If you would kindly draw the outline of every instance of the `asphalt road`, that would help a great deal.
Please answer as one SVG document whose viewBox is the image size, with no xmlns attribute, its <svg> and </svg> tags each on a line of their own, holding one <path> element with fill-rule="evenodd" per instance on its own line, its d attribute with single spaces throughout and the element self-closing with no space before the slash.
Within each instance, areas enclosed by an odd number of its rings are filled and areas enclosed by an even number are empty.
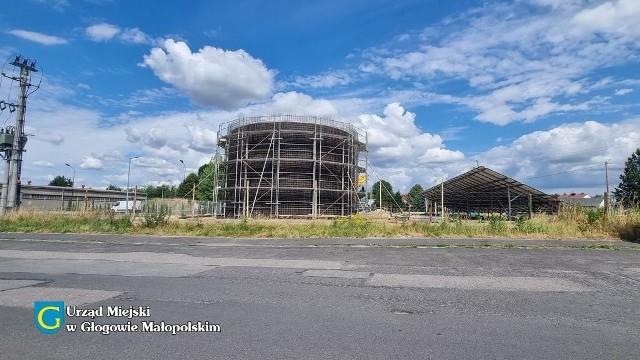
<svg viewBox="0 0 640 360">
<path fill-rule="evenodd" d="M 338 239 L 248 240 L 80 235 L 0 234 L 0 359 L 8 359 L 368 359 L 638 359 L 640 349 L 640 248 L 633 244 L 617 242 L 609 249 L 593 249 L 589 242 L 562 241 L 468 240 Z M 58 333 L 46 335 L 37 329 L 34 320 L 34 301 L 63 301 L 67 309 L 104 310 L 103 316 L 66 316 Z M 147 316 L 107 316 L 107 309 L 148 309 Z M 170 333 L 188 322 L 210 324 L 209 331 Z M 139 325 L 135 331 L 124 332 L 126 326 Z M 78 325 L 74 332 L 66 325 Z"/>
</svg>

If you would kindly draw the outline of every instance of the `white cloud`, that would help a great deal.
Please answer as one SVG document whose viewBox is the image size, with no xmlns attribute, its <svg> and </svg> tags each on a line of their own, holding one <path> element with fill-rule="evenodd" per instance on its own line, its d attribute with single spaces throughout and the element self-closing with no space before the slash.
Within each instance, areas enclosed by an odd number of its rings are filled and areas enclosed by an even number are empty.
<svg viewBox="0 0 640 360">
<path fill-rule="evenodd" d="M 116 39 L 125 43 L 138 44 L 144 44 L 155 45 L 157 41 L 152 38 L 138 28 L 128 28 L 122 29 L 116 25 L 105 23 L 99 23 L 90 26 L 85 29 L 85 35 L 94 42 L 102 42 Z"/>
<path fill-rule="evenodd" d="M 577 13 L 571 21 L 574 31 L 582 35 L 586 34 L 590 35 L 601 32 L 613 34 L 626 37 L 630 33 L 638 33 L 640 30 L 640 22 L 637 21 L 640 17 L 640 3 L 636 0 L 615 0 L 613 1 L 607 1 L 592 8 L 585 9 Z"/>
<path fill-rule="evenodd" d="M 425 30 L 416 45 L 393 42 L 387 47 L 369 49 L 364 52 L 360 72 L 382 74 L 395 81 L 414 84 L 418 81 L 437 86 L 451 82 L 467 81 L 471 89 L 462 97 L 440 98 L 441 102 L 465 105 L 476 112 L 475 120 L 503 125 L 518 121 L 532 121 L 560 112 L 593 110 L 608 102 L 593 92 L 599 88 L 613 86 L 604 83 L 593 74 L 600 68 L 626 64 L 636 59 L 640 44 L 640 2 L 633 0 L 607 1 L 594 6 L 593 2 L 581 1 L 533 0 L 528 4 L 524 2 L 490 2 L 483 6 L 451 18 Z M 532 11 L 530 6 L 541 7 Z"/>
<path fill-rule="evenodd" d="M 51 162 L 47 161 L 35 161 L 31 163 L 35 166 L 44 167 L 52 167 L 55 165 Z"/>
<path fill-rule="evenodd" d="M 65 39 L 60 37 L 48 35 L 36 32 L 24 30 L 14 29 L 16 30 L 10 30 L 6 32 L 13 35 L 14 35 L 27 40 L 39 43 L 45 45 L 55 45 L 66 44 L 69 42 Z"/>
<path fill-rule="evenodd" d="M 120 39 L 124 41 L 129 43 L 142 44 L 149 44 L 154 41 L 146 34 L 137 28 L 130 28 L 132 29 L 127 29 L 122 32 L 119 36 Z"/>
<path fill-rule="evenodd" d="M 106 23 L 95 24 L 90 26 L 86 28 L 85 33 L 91 40 L 99 42 L 101 41 L 105 41 L 113 39 L 116 35 L 120 33 L 120 28 L 114 25 Z"/>
<path fill-rule="evenodd" d="M 520 137 L 509 144 L 493 148 L 477 156 L 481 164 L 533 185 L 544 184 L 544 190 L 552 192 L 573 191 L 588 189 L 602 194 L 604 187 L 604 162 L 608 160 L 611 165 L 609 169 L 612 188 L 617 184 L 617 180 L 626 160 L 635 150 L 640 142 L 640 118 L 614 124 L 607 124 L 594 121 L 561 125 L 546 131 L 537 131 Z"/>
<path fill-rule="evenodd" d="M 333 88 L 339 86 L 343 86 L 351 84 L 354 80 L 352 78 L 348 73 L 344 72 L 337 71 L 335 72 L 331 72 L 319 75 L 306 76 L 306 77 L 299 76 L 294 79 L 293 85 L 300 87 L 307 88 Z"/>
<path fill-rule="evenodd" d="M 148 131 L 144 140 L 145 145 L 149 146 L 153 148 L 157 149 L 161 148 L 167 144 L 168 140 L 166 129 L 161 127 L 154 127 Z"/>
<path fill-rule="evenodd" d="M 626 88 L 621 88 L 623 89 L 617 89 L 614 94 L 620 96 L 628 94 L 634 91 L 632 90 L 634 89 Z"/>
<path fill-rule="evenodd" d="M 123 157 L 121 153 L 117 150 L 113 150 L 109 151 L 100 153 L 92 153 L 92 157 L 94 157 L 101 160 L 101 161 L 112 162 L 118 162 L 123 160 Z"/>
<path fill-rule="evenodd" d="M 134 143 L 138 142 L 142 139 L 142 135 L 139 129 L 130 127 L 128 127 L 124 129 L 126 136 L 127 141 Z"/>
<path fill-rule="evenodd" d="M 200 104 L 214 106 L 221 109 L 228 110 L 234 109 L 253 101 L 262 101 L 268 98 L 272 93 L 275 71 L 267 69 L 261 61 L 253 57 L 243 50 L 232 51 L 206 46 L 193 54 L 186 43 L 168 39 L 164 43 L 163 48 L 153 48 L 149 54 L 144 56 L 144 60 L 141 66 L 150 68 L 159 79 L 187 93 L 192 100 Z"/>
<path fill-rule="evenodd" d="M 210 129 L 204 128 L 191 123 L 187 124 L 184 124 L 190 137 L 189 143 L 189 147 L 195 151 L 206 154 L 211 154 L 215 152 L 217 145 L 217 132 Z"/>
<path fill-rule="evenodd" d="M 465 159 L 461 151 L 453 151 L 446 149 L 441 137 L 420 131 L 415 124 L 415 114 L 407 111 L 398 103 L 391 103 L 386 106 L 383 113 L 384 117 L 372 114 L 360 115 L 356 124 L 368 133 L 369 155 L 371 161 L 381 168 L 396 166 L 401 163 L 405 168 L 433 166 L 434 164 L 449 163 Z"/>
<path fill-rule="evenodd" d="M 193 172 L 201 165 L 201 159 L 210 157 L 215 148 L 207 148 L 206 143 L 221 122 L 232 119 L 232 115 L 222 112 L 209 112 L 200 110 L 198 114 L 189 112 L 179 113 L 161 113 L 155 116 L 133 111 L 108 116 L 97 111 L 61 104 L 61 100 L 75 97 L 76 84 L 63 83 L 54 76 L 47 78 L 47 85 L 31 95 L 26 133 L 35 135 L 27 143 L 22 172 L 23 179 L 39 185 L 48 183 L 54 175 L 71 174 L 69 169 L 65 169 L 64 163 L 68 163 L 76 168 L 76 181 L 94 187 L 112 184 L 124 187 L 127 181 L 128 159 L 135 156 L 143 157 L 133 160 L 130 180 L 132 185 L 143 185 L 151 181 L 183 181 L 183 165 L 177 161 L 182 158 Z M 191 143 L 195 137 L 182 124 L 196 124 L 204 135 L 200 138 L 203 152 L 198 151 Z M 145 162 L 148 158 L 155 162 Z M 46 168 L 47 163 L 54 165 Z M 69 122 L 69 117 L 75 121 Z"/>
<path fill-rule="evenodd" d="M 85 169 L 102 169 L 104 165 L 103 164 L 102 160 L 92 156 L 85 156 L 81 164 L 80 163 L 80 168 Z"/>
<path fill-rule="evenodd" d="M 331 101 L 322 99 L 315 99 L 308 95 L 293 91 L 295 92 L 279 93 L 274 95 L 271 103 L 267 104 L 264 106 L 257 106 L 253 111 L 254 113 L 259 114 L 271 113 L 282 114 L 286 113 L 295 114 L 306 114 L 318 116 L 334 116 L 337 114 L 337 110 Z"/>
<path fill-rule="evenodd" d="M 57 129 L 55 132 L 41 132 L 36 128 L 29 127 L 28 133 L 35 133 L 34 141 L 43 142 L 58 146 L 63 143 L 65 139 L 64 135 L 57 133 Z"/>
</svg>

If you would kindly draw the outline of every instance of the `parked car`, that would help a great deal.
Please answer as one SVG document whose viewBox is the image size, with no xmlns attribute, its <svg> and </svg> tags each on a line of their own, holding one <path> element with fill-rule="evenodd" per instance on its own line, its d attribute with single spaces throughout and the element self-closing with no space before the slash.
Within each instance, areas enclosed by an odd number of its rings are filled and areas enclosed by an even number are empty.
<svg viewBox="0 0 640 360">
<path fill-rule="evenodd" d="M 111 210 L 116 213 L 125 213 L 128 208 L 129 212 L 140 212 L 142 209 L 142 201 L 135 201 L 135 205 L 133 201 L 118 201 L 112 206 Z"/>
</svg>

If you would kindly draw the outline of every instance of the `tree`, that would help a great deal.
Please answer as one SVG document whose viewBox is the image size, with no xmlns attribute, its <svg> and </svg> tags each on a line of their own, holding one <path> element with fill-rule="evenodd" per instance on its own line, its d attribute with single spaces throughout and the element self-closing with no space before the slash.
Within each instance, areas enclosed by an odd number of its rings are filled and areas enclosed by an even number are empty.
<svg viewBox="0 0 640 360">
<path fill-rule="evenodd" d="M 202 201 L 213 201 L 213 192 L 215 176 L 215 168 L 218 164 L 218 179 L 217 186 L 221 188 L 224 184 L 224 169 L 219 165 L 222 161 L 221 155 L 217 157 L 215 155 L 210 162 L 201 166 L 198 170 L 198 184 L 196 188 L 196 199 Z M 218 200 L 222 200 L 223 196 L 223 191 L 218 191 Z"/>
<path fill-rule="evenodd" d="M 214 165 L 211 161 L 201 166 L 198 170 L 198 179 L 199 181 L 196 188 L 196 199 L 200 201 L 212 201 L 213 193 L 213 188 L 214 178 L 213 174 L 214 170 Z"/>
<path fill-rule="evenodd" d="M 73 184 L 71 179 L 63 176 L 57 175 L 59 176 L 54 177 L 54 179 L 50 181 L 49 186 L 71 187 L 72 187 Z"/>
<path fill-rule="evenodd" d="M 158 186 L 151 185 L 149 184 L 142 188 L 141 192 L 145 193 L 148 199 L 157 198 L 172 198 L 176 197 L 176 187 L 171 185 L 165 184 Z"/>
<path fill-rule="evenodd" d="M 163 196 L 162 189 L 159 187 L 152 185 L 148 184 L 139 190 L 144 193 L 145 193 L 148 199 L 156 198 L 160 198 Z"/>
<path fill-rule="evenodd" d="M 412 211 L 421 211 L 425 209 L 425 201 L 422 195 L 424 191 L 423 187 L 419 184 L 415 184 L 410 190 L 408 194 L 411 207 Z"/>
<path fill-rule="evenodd" d="M 628 159 L 625 164 L 624 172 L 620 176 L 621 183 L 615 188 L 614 193 L 616 200 L 621 203 L 626 207 L 636 207 L 640 205 L 640 148 L 638 148 Z"/>
<path fill-rule="evenodd" d="M 390 205 L 390 209 L 393 211 L 402 211 L 405 209 L 406 205 L 403 200 L 402 195 L 398 190 L 394 195 L 392 204 Z"/>
<path fill-rule="evenodd" d="M 122 191 L 122 188 L 112 184 L 111 184 L 105 189 L 107 190 Z"/>
<path fill-rule="evenodd" d="M 390 183 L 384 180 L 381 180 L 373 184 L 371 193 L 374 203 L 377 208 L 382 208 L 391 209 L 392 206 L 394 206 L 394 196 L 392 187 Z M 380 204 L 380 198 L 382 199 L 382 204 Z M 380 190 L 382 190 L 381 197 L 380 194 Z M 382 183 L 382 189 L 381 188 L 380 183 Z"/>
<path fill-rule="evenodd" d="M 192 196 L 193 184 L 198 184 L 198 174 L 190 173 L 185 179 L 178 187 L 176 192 L 176 196 L 178 197 L 191 199 Z"/>
<path fill-rule="evenodd" d="M 162 198 L 172 198 L 176 197 L 176 195 L 177 187 L 172 185 L 164 184 L 157 187 L 156 188 L 156 195 L 160 194 L 159 196 Z"/>
</svg>

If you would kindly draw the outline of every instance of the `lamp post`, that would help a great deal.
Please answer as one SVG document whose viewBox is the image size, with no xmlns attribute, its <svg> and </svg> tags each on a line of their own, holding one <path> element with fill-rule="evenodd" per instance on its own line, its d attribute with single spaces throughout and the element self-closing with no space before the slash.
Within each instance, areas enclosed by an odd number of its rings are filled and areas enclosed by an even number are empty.
<svg viewBox="0 0 640 360">
<path fill-rule="evenodd" d="M 183 164 L 184 168 L 183 183 L 186 179 L 186 165 L 182 159 L 178 161 L 180 161 Z"/>
<path fill-rule="evenodd" d="M 65 163 L 65 165 L 71 168 L 72 168 L 73 172 L 71 188 L 71 201 L 73 201 L 74 190 L 75 182 L 75 168 L 69 164 L 67 163 Z M 63 205 L 64 207 L 64 204 Z"/>
<path fill-rule="evenodd" d="M 128 169 L 127 180 L 126 199 L 125 210 L 125 214 L 129 215 L 129 196 L 130 180 L 131 160 L 134 159 L 140 158 L 140 156 L 135 156 L 137 157 L 130 157 L 128 161 Z"/>
</svg>

